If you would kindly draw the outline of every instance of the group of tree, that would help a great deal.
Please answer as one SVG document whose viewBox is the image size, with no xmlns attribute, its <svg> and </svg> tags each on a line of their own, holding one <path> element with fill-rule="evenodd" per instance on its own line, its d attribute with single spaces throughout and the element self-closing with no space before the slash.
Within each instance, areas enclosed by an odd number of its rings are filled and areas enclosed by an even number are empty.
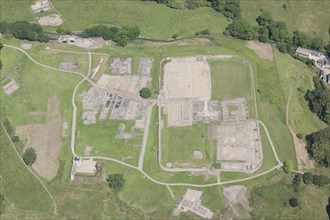
<svg viewBox="0 0 330 220">
<path fill-rule="evenodd" d="M 231 19 L 239 19 L 241 16 L 240 0 L 209 0 L 207 1 L 211 2 L 211 7 L 217 11 L 221 12 L 223 15 Z"/>
<path fill-rule="evenodd" d="M 24 40 L 35 41 L 44 42 L 48 42 L 49 40 L 47 36 L 43 31 L 42 27 L 39 24 L 31 23 L 27 21 L 18 21 L 11 23 L 9 23 L 4 21 L 0 23 L 0 33 L 1 33 L 7 36 L 13 36 L 18 39 Z"/>
<path fill-rule="evenodd" d="M 306 184 L 313 184 L 319 186 L 325 186 L 330 184 L 330 178 L 324 175 L 315 175 L 310 172 L 307 172 L 302 175 L 303 182 Z"/>
<path fill-rule="evenodd" d="M 200 7 L 211 7 L 215 10 L 222 13 L 225 16 L 231 19 L 239 19 L 241 16 L 240 0 L 184 0 L 185 9 L 190 9 L 188 10 L 194 9 Z M 144 1 L 151 1 L 156 2 L 160 4 L 164 4 L 168 6 L 168 7 L 181 9 L 175 6 L 178 4 L 174 4 L 173 1 L 169 0 L 141 0 Z"/>
<path fill-rule="evenodd" d="M 124 187 L 125 181 L 123 174 L 111 174 L 107 179 L 108 186 L 114 190 L 117 191 L 121 190 Z"/>
<path fill-rule="evenodd" d="M 141 94 L 139 95 L 143 98 L 145 98 L 145 99 L 150 97 L 151 95 L 151 89 L 146 87 L 144 88 L 142 88 L 139 93 Z"/>
<path fill-rule="evenodd" d="M 321 50 L 330 51 L 330 44 L 326 45 L 322 38 L 318 37 L 311 37 L 310 33 L 306 33 L 299 31 L 294 31 L 291 38 L 287 29 L 286 23 L 282 21 L 278 21 L 274 20 L 270 11 L 263 11 L 256 19 L 258 26 L 254 26 L 249 22 L 240 18 L 235 20 L 230 24 L 227 27 L 224 32 L 225 35 L 230 35 L 236 38 L 246 40 L 257 39 L 261 42 L 266 42 L 271 41 L 276 43 L 279 50 L 284 53 L 288 52 L 293 55 L 295 48 L 299 46 L 308 48 L 316 50 Z M 301 60 L 308 64 L 307 60 Z"/>
<path fill-rule="evenodd" d="M 307 143 L 306 147 L 307 151 L 311 158 L 315 160 L 318 164 L 319 165 L 325 167 L 330 167 L 330 127 L 327 127 L 323 129 L 310 134 L 306 136 Z"/>
<path fill-rule="evenodd" d="M 318 78 L 319 77 L 313 76 L 313 81 L 315 89 L 311 91 L 307 91 L 305 98 L 309 105 L 309 107 L 313 113 L 314 113 L 323 121 L 329 124 L 330 124 L 330 88 L 327 88 L 327 87 L 323 81 Z"/>
<path fill-rule="evenodd" d="M 125 46 L 131 41 L 135 39 L 140 35 L 140 31 L 138 27 L 129 27 L 125 26 L 121 28 L 117 27 L 111 27 L 104 25 L 98 25 L 93 27 L 85 29 L 82 33 L 82 37 L 86 38 L 89 37 L 101 37 L 105 40 L 110 40 L 114 42 L 119 46 Z"/>
<path fill-rule="evenodd" d="M 255 34 L 254 28 L 252 26 L 248 21 L 241 19 L 237 19 L 239 20 L 235 20 L 227 26 L 224 32 L 225 35 L 230 35 L 233 37 L 244 40 L 250 40 L 254 38 Z"/>
</svg>

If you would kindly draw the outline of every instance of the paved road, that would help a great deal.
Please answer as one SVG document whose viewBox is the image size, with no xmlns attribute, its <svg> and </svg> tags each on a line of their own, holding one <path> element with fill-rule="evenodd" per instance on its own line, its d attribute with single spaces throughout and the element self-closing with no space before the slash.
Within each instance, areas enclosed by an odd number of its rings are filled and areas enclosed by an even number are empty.
<svg viewBox="0 0 330 220">
<path fill-rule="evenodd" d="M 144 158 L 147 144 L 149 132 L 150 125 L 152 112 L 152 109 L 155 104 L 156 103 L 154 103 L 149 106 L 148 107 L 146 111 L 146 117 L 145 122 L 144 133 L 143 138 L 141 151 L 138 163 L 138 167 L 141 171 L 143 168 Z"/>
<path fill-rule="evenodd" d="M 73 156 L 77 156 L 74 149 L 75 145 L 76 129 L 76 123 L 77 113 L 76 115 L 77 109 L 75 103 L 76 92 L 78 88 L 83 82 L 87 80 L 91 73 L 92 57 L 90 52 L 88 52 L 89 58 L 89 62 L 88 73 L 86 77 L 85 77 L 75 86 L 72 97 L 72 104 L 73 108 L 72 119 L 71 139 L 71 149 Z"/>
<path fill-rule="evenodd" d="M 280 169 L 278 165 L 262 173 L 249 177 L 236 180 L 226 181 L 218 183 L 204 184 L 199 184 L 179 183 L 168 183 L 159 181 L 154 179 L 147 174 L 147 173 L 135 166 L 116 159 L 105 157 L 97 156 L 94 156 L 90 157 L 82 157 L 82 159 L 104 160 L 106 160 L 114 162 L 128 167 L 134 169 L 138 171 L 151 181 L 157 184 L 168 186 L 183 186 L 198 187 L 200 188 L 205 187 L 209 187 L 228 184 L 241 182 L 253 179 L 267 174 L 271 172 L 276 169 Z"/>
<path fill-rule="evenodd" d="M 40 183 L 43 187 L 52 200 L 54 205 L 54 213 L 56 216 L 57 212 L 57 206 L 56 202 L 54 198 L 50 192 L 40 178 L 32 171 L 30 167 L 26 165 L 19 153 L 16 149 L 14 144 L 11 139 L 11 138 L 1 120 L 1 124 L 5 132 L 5 133 L 9 140 L 11 144 L 11 145 L 15 151 L 17 155 L 23 164 L 29 171 Z"/>
</svg>

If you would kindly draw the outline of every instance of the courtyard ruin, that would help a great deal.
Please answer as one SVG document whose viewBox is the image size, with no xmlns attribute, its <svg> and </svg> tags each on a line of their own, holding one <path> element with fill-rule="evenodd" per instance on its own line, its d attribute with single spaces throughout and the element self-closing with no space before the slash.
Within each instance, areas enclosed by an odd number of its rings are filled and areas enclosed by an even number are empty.
<svg viewBox="0 0 330 220">
<path fill-rule="evenodd" d="M 239 171 L 252 172 L 259 168 L 262 160 L 262 156 L 261 141 L 259 135 L 259 131 L 258 122 L 254 121 L 248 121 L 244 122 L 235 123 L 227 124 L 222 124 L 218 126 L 211 126 L 210 131 L 213 137 L 213 138 L 217 139 L 217 160 L 221 161 L 221 170 L 234 171 Z"/>
</svg>

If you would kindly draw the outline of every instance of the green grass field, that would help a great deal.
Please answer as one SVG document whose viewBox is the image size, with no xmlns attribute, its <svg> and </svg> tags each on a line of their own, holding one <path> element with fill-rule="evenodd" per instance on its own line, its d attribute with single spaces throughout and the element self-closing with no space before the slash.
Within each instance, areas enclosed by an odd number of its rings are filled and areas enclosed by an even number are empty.
<svg viewBox="0 0 330 220">
<path fill-rule="evenodd" d="M 299 61 L 295 60 L 291 60 L 288 55 L 283 55 L 277 50 L 275 50 L 275 60 L 279 74 L 279 77 L 286 101 L 287 102 L 289 95 L 291 89 L 292 91 L 292 95 L 291 102 L 289 106 L 289 121 L 290 125 L 296 133 L 300 133 L 306 135 L 326 127 L 326 124 L 319 119 L 316 115 L 311 112 L 306 101 L 304 99 L 304 93 L 298 91 L 299 86 L 305 90 L 312 90 L 314 86 L 312 81 L 312 77 L 316 75 L 314 71 Z"/>
<path fill-rule="evenodd" d="M 7 111 L 8 118 L 14 126 L 24 125 L 32 123 L 45 123 L 45 116 L 30 116 L 29 112 L 46 112 L 47 110 L 48 97 L 53 94 L 59 94 L 61 101 L 61 109 L 62 115 L 68 115 L 71 111 L 71 95 L 73 91 L 74 84 L 78 82 L 79 77 L 71 74 L 59 72 L 37 66 L 28 60 L 26 56 L 16 50 L 4 48 L 1 53 L 7 56 L 1 56 L 4 65 L 1 71 L 1 78 L 12 77 L 22 86 L 10 96 L 6 96 L 3 92 L 1 93 L 2 105 Z M 20 67 L 20 71 L 15 71 L 16 67 Z"/>
<path fill-rule="evenodd" d="M 208 29 L 212 32 L 219 33 L 223 31 L 229 22 L 222 14 L 215 11 L 211 8 L 199 8 L 195 10 L 178 10 L 169 8 L 164 5 L 153 2 L 134 1 L 130 0 L 114 1 L 100 0 L 96 2 L 75 0 L 66 1 L 58 0 L 51 1 L 55 7 L 64 16 L 64 22 L 63 27 L 68 28 L 75 31 L 84 29 L 90 26 L 101 24 L 116 26 L 138 26 L 141 31 L 141 36 L 149 37 L 159 39 L 169 39 L 175 34 L 182 36 L 191 36 L 196 32 L 204 29 Z M 23 20 L 36 21 L 36 17 L 42 14 L 33 14 L 30 8 L 34 1 L 32 0 L 9 0 L 11 1 L 1 2 L 1 21 L 6 20 L 6 21 Z M 46 27 L 45 30 L 56 30 L 56 27 Z"/>
<path fill-rule="evenodd" d="M 27 169 L 23 164 L 23 163 L 18 157 L 11 145 L 9 140 L 4 131 L 1 125 L 1 132 L 0 136 L 1 140 L 0 147 L 0 154 L 1 158 L 0 162 L 1 168 L 1 185 L 0 192 L 4 194 L 7 207 L 12 206 L 13 208 L 23 212 L 27 211 L 30 213 L 30 217 L 32 217 L 34 212 L 36 212 L 42 215 L 46 218 L 51 216 L 51 211 L 53 207 L 53 202 L 47 193 L 42 186 L 38 181 Z"/>
<path fill-rule="evenodd" d="M 249 68 L 247 64 L 242 63 L 242 59 L 236 58 L 232 58 L 228 60 L 216 61 L 210 61 L 211 76 L 212 82 L 212 99 L 221 100 L 227 98 L 229 99 L 241 97 L 248 97 L 252 96 L 251 83 Z"/>
<path fill-rule="evenodd" d="M 122 160 L 123 157 L 132 157 L 132 159 L 125 160 L 125 162 L 131 163 L 136 165 L 140 154 L 140 147 L 136 146 L 131 146 L 128 144 L 137 144 L 141 145 L 142 143 L 143 131 L 136 131 L 136 134 L 141 134 L 138 136 L 128 140 L 115 138 L 116 135 L 120 133 L 118 129 L 121 123 L 126 125 L 126 129 L 125 132 L 129 132 L 134 124 L 134 121 L 107 120 L 105 121 L 97 121 L 97 123 L 92 125 L 84 125 L 81 120 L 82 116 L 81 114 L 78 114 L 77 132 L 78 132 L 77 139 L 76 150 L 78 154 L 83 155 L 86 146 L 93 146 L 93 151 L 92 149 L 91 155 L 106 156 Z"/>
<path fill-rule="evenodd" d="M 329 191 L 327 187 L 318 187 L 311 185 L 305 185 L 301 183 L 298 193 L 294 193 L 290 175 L 285 175 L 283 174 L 265 184 L 252 189 L 250 194 L 252 209 L 252 217 L 255 219 L 316 219 L 328 219 L 326 211 L 326 207 L 328 204 Z M 298 199 L 299 207 L 293 208 L 289 205 L 288 200 L 294 197 Z"/>
<path fill-rule="evenodd" d="M 255 20 L 260 14 L 262 10 L 266 10 L 271 11 L 273 18 L 276 20 L 285 22 L 290 33 L 296 30 L 307 32 L 309 32 L 313 35 L 321 36 L 325 41 L 329 39 L 328 33 L 329 25 L 330 2 L 326 0 L 302 0 L 304 1 L 296 0 L 244 0 L 240 1 L 242 10 L 242 18 L 249 20 L 253 24 L 257 24 Z M 287 4 L 287 9 L 282 8 L 283 4 Z M 311 14 L 311 9 L 313 9 Z"/>
<path fill-rule="evenodd" d="M 187 163 L 193 165 L 209 165 L 214 158 L 213 157 L 216 146 L 216 142 L 208 134 L 208 130 L 209 124 L 199 123 L 201 124 L 195 124 L 191 126 L 181 127 L 169 127 L 165 126 L 162 130 L 162 160 L 164 165 L 168 162 L 174 163 L 178 163 L 180 167 L 181 163 Z M 193 151 L 199 151 L 203 153 L 203 159 L 200 160 L 193 157 Z M 201 136 L 202 134 L 206 135 L 205 141 Z"/>
</svg>

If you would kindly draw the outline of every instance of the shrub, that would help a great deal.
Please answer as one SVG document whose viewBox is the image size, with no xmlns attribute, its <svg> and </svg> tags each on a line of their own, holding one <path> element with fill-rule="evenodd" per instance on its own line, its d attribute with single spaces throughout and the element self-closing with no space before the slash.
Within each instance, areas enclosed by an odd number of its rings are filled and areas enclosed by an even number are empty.
<svg viewBox="0 0 330 220">
<path fill-rule="evenodd" d="M 5 198 L 3 194 L 0 193 L 0 216 L 3 212 L 4 213 L 6 206 L 5 202 Z"/>
<path fill-rule="evenodd" d="M 278 44 L 277 47 L 281 53 L 287 53 L 287 48 L 285 44 Z"/>
<path fill-rule="evenodd" d="M 210 35 L 210 31 L 207 29 L 203 29 L 205 30 L 200 31 L 200 35 Z"/>
<path fill-rule="evenodd" d="M 293 206 L 293 208 L 298 206 L 299 204 L 298 205 L 298 200 L 295 198 L 291 198 L 290 200 L 289 198 L 289 203 L 292 208 Z"/>
<path fill-rule="evenodd" d="M 298 189 L 300 184 L 302 180 L 302 175 L 299 173 L 295 174 L 294 176 L 292 184 L 293 182 L 293 188 L 295 192 L 298 192 Z"/>
<path fill-rule="evenodd" d="M 178 38 L 178 34 L 175 34 L 171 37 L 174 39 Z"/>
<path fill-rule="evenodd" d="M 24 153 L 23 157 L 23 161 L 24 161 L 26 165 L 30 165 L 31 166 L 36 160 L 36 155 L 37 157 L 35 149 L 31 148 L 28 148 Z"/>
<path fill-rule="evenodd" d="M 16 143 L 20 140 L 19 137 L 20 136 L 13 136 L 12 139 L 13 142 Z"/>
<path fill-rule="evenodd" d="M 304 138 L 302 134 L 300 133 L 299 133 L 295 136 L 298 138 L 302 140 Z"/>
<path fill-rule="evenodd" d="M 283 165 L 283 169 L 285 173 L 290 174 L 292 172 L 293 168 L 293 163 L 290 161 L 286 162 L 284 162 Z"/>
<path fill-rule="evenodd" d="M 299 87 L 297 90 L 301 93 L 305 94 L 306 92 L 304 88 L 303 87 Z"/>
<path fill-rule="evenodd" d="M 308 173 L 304 173 L 302 177 L 303 181 L 305 184 L 309 184 L 313 183 L 313 174 L 310 172 L 306 172 Z"/>
<path fill-rule="evenodd" d="M 322 175 L 314 175 L 313 180 L 313 184 L 319 186 L 324 186 L 329 184 L 330 183 L 330 179 L 326 176 Z"/>
<path fill-rule="evenodd" d="M 151 96 L 151 92 L 150 88 L 145 88 L 147 87 L 143 88 L 140 90 L 140 96 L 143 98 L 149 98 Z"/>
</svg>

